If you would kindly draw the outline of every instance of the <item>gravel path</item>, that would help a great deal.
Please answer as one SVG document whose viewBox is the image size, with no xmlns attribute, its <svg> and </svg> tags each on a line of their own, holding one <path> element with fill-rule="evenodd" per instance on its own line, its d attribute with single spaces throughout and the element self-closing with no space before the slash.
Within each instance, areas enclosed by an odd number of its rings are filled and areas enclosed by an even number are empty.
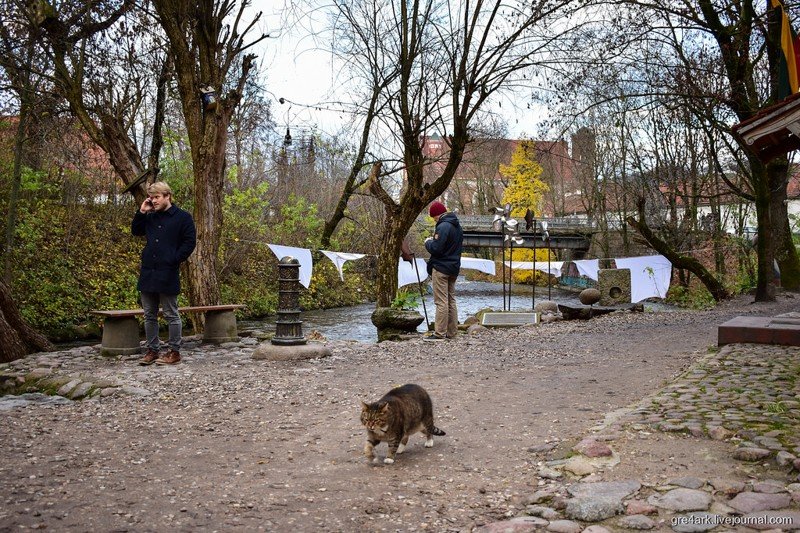
<svg viewBox="0 0 800 533">
<path fill-rule="evenodd" d="M 0 479 L 0 532 L 23 527 L 91 531 L 240 530 L 295 531 L 468 531 L 527 513 L 543 486 L 553 495 L 566 479 L 560 471 L 571 447 L 622 408 L 634 408 L 612 428 L 618 434 L 614 454 L 625 457 L 620 465 L 583 480 L 625 478 L 646 481 L 686 452 L 693 470 L 711 478 L 706 463 L 687 452 L 687 442 L 702 442 L 722 453 L 730 443 L 668 433 L 646 438 L 662 422 L 687 423 L 675 414 L 692 402 L 663 403 L 665 417 L 641 404 L 693 365 L 707 359 L 718 325 L 736 315 L 772 316 L 800 310 L 800 301 L 783 294 L 774 304 L 749 304 L 749 298 L 728 302 L 712 311 L 605 315 L 587 322 L 562 322 L 505 330 L 493 330 L 443 343 L 329 343 L 333 357 L 299 362 L 253 361 L 254 339 L 216 347 L 189 342 L 183 363 L 174 367 L 139 367 L 135 358 L 102 358 L 95 347 L 32 356 L 0 368 L 4 381 L 56 380 L 63 395 L 86 399 L 53 404 L 35 397 L 0 400 Z M 425 386 L 433 399 L 437 426 L 448 432 L 428 450 L 421 435 L 415 436 L 393 466 L 368 466 L 362 457 L 364 434 L 359 422 L 360 401 L 376 400 L 392 386 L 412 382 Z M 794 408 L 790 398 L 774 397 L 775 409 Z M 551 520 L 537 526 L 531 519 L 524 528 L 557 527 Z M 789 453 L 795 436 L 782 433 Z M 695 382 L 691 391 L 696 396 L 708 392 Z M 725 402 L 724 390 L 714 397 L 717 404 Z"/>
</svg>

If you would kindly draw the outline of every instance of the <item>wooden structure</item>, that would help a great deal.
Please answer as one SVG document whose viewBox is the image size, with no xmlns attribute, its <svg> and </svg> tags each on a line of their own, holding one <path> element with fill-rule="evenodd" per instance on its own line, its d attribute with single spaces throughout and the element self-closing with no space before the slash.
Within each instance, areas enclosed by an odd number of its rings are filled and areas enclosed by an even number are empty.
<svg viewBox="0 0 800 533">
<path fill-rule="evenodd" d="M 773 105 L 763 109 L 754 116 L 733 126 L 731 129 L 734 136 L 764 163 L 791 151 L 800 149 L 800 93 L 796 93 Z"/>
</svg>

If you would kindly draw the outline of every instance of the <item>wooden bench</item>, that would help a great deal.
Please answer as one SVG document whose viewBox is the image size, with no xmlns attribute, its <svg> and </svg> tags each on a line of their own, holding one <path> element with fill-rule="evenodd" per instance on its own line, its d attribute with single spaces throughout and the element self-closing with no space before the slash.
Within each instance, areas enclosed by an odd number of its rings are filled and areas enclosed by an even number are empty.
<svg viewBox="0 0 800 533">
<path fill-rule="evenodd" d="M 103 331 L 101 349 L 102 355 L 132 355 L 140 352 L 140 329 L 137 317 L 144 315 L 144 309 L 132 309 L 130 310 L 93 310 L 89 313 L 103 317 Z M 238 333 L 236 321 L 235 310 L 246 307 L 240 304 L 227 304 L 223 305 L 179 307 L 179 313 L 204 313 L 206 318 L 202 341 L 213 343 L 233 342 L 238 340 Z"/>
</svg>

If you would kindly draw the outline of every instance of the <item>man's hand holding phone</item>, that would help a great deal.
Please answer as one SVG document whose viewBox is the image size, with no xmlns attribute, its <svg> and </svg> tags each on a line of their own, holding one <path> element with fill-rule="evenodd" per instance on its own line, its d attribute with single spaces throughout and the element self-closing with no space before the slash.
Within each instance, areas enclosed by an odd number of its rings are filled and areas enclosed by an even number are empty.
<svg viewBox="0 0 800 533">
<path fill-rule="evenodd" d="M 140 207 L 140 212 L 142 213 L 146 213 L 154 210 L 152 199 L 148 197 L 143 202 Z"/>
</svg>

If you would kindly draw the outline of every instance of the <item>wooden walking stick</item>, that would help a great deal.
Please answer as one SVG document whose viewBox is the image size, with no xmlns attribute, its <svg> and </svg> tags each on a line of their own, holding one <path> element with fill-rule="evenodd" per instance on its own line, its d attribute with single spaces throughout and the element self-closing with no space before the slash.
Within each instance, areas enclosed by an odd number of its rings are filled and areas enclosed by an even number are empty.
<svg viewBox="0 0 800 533">
<path fill-rule="evenodd" d="M 418 286 L 422 303 L 427 329 L 430 330 L 430 323 L 428 317 L 421 281 L 415 254 L 411 252 L 407 239 L 405 239 L 401 246 L 401 255 L 402 259 L 413 263 L 418 281 Z"/>
</svg>

